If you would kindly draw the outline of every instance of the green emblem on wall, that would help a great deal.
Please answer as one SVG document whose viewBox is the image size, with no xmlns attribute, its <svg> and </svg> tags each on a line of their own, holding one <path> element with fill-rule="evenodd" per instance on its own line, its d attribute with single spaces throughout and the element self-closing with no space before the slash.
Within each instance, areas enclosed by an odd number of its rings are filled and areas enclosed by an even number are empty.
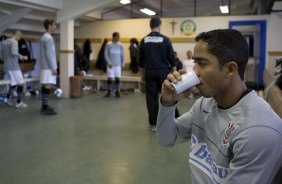
<svg viewBox="0 0 282 184">
<path fill-rule="evenodd" d="M 181 33 L 188 36 L 191 35 L 195 34 L 196 32 L 196 25 L 194 21 L 192 20 L 185 20 L 181 23 L 180 27 Z"/>
</svg>

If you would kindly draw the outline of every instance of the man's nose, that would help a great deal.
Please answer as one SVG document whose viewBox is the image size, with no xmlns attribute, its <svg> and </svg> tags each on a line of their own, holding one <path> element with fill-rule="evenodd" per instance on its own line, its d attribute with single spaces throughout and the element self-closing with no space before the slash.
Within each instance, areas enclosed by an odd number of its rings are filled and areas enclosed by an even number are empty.
<svg viewBox="0 0 282 184">
<path fill-rule="evenodd" d="M 200 69 L 197 63 L 196 62 L 193 68 L 193 70 L 196 74 L 198 78 L 200 75 Z"/>
</svg>

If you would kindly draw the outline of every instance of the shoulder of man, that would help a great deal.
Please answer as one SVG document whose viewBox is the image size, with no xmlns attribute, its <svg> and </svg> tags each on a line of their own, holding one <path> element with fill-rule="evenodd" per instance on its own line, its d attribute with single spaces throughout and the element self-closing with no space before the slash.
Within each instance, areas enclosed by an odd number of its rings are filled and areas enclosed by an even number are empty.
<svg viewBox="0 0 282 184">
<path fill-rule="evenodd" d="M 166 40 L 169 40 L 169 38 L 161 33 L 159 32 L 154 32 L 155 35 L 154 36 L 162 37 Z"/>
<path fill-rule="evenodd" d="M 110 46 L 114 43 L 112 41 L 108 41 L 110 42 L 107 42 L 106 46 Z"/>
<path fill-rule="evenodd" d="M 141 41 L 143 41 L 148 37 L 155 37 L 160 35 L 160 34 L 159 32 L 156 36 L 156 32 L 151 32 L 148 34 L 144 37 L 143 37 Z"/>
<path fill-rule="evenodd" d="M 40 40 L 44 42 L 50 41 L 54 39 L 53 38 L 50 34 L 46 33 L 44 33 L 41 38 Z"/>
<path fill-rule="evenodd" d="M 171 39 L 170 41 L 169 37 L 166 36 L 160 33 L 159 34 L 158 36 L 163 38 L 165 44 L 166 43 L 171 43 Z"/>
<path fill-rule="evenodd" d="M 49 39 L 53 39 L 52 35 L 49 33 L 44 33 L 43 36 L 44 38 Z"/>
<path fill-rule="evenodd" d="M 10 38 L 9 40 L 8 38 L 9 42 L 15 43 L 18 43 L 18 41 L 14 39 Z"/>
<path fill-rule="evenodd" d="M 163 36 L 165 41 L 171 43 L 171 42 L 170 38 L 164 35 L 161 36 Z"/>
<path fill-rule="evenodd" d="M 280 117 L 274 112 L 267 102 L 260 97 L 254 92 L 252 91 L 242 99 L 243 103 L 241 101 L 240 109 L 241 107 L 241 116 L 234 119 L 229 122 L 234 125 L 234 132 L 232 137 L 240 137 L 241 134 L 257 128 L 263 128 L 271 130 L 281 135 L 282 137 L 282 121 Z"/>
</svg>

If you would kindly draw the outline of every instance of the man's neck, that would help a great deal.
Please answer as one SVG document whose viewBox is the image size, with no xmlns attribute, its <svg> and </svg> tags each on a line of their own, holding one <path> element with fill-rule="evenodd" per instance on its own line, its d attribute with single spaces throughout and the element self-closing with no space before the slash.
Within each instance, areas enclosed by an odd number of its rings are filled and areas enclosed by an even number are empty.
<svg viewBox="0 0 282 184">
<path fill-rule="evenodd" d="M 150 32 L 156 32 L 160 33 L 160 29 L 159 28 L 155 28 L 150 30 L 152 31 Z"/>
<path fill-rule="evenodd" d="M 230 108 L 236 104 L 240 99 L 242 95 L 247 89 L 247 88 L 244 82 L 239 79 L 238 80 L 230 83 L 230 86 L 227 87 L 226 90 L 222 91 L 221 94 L 217 94 L 214 98 L 216 101 L 218 106 L 224 109 L 226 109 Z M 239 80 L 241 81 L 238 81 Z"/>
</svg>

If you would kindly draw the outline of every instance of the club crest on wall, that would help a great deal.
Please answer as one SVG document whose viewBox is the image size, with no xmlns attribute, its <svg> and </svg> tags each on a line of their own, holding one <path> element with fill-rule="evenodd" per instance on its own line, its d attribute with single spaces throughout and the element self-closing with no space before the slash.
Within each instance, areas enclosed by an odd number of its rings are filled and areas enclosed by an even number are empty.
<svg viewBox="0 0 282 184">
<path fill-rule="evenodd" d="M 196 33 L 196 24 L 193 20 L 187 19 L 189 20 L 185 20 L 180 24 L 180 28 L 181 34 L 183 34 L 187 36 L 188 36 L 192 35 Z"/>
</svg>

